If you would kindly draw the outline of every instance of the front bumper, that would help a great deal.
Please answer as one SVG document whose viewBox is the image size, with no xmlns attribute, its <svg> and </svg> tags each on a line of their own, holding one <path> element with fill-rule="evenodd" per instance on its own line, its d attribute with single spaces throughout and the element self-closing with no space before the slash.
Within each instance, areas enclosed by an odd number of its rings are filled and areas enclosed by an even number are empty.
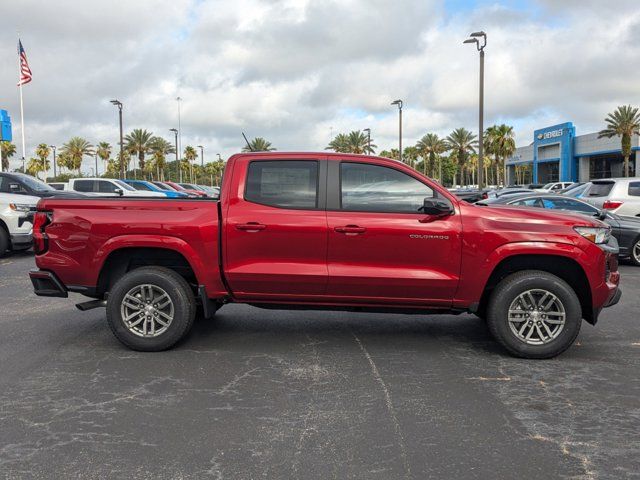
<svg viewBox="0 0 640 480">
<path fill-rule="evenodd" d="M 34 293 L 39 296 L 52 297 L 61 297 L 65 298 L 68 297 L 68 290 L 55 274 L 51 272 L 43 270 L 34 269 L 29 272 L 29 275 L 34 288 Z"/>
<path fill-rule="evenodd" d="M 25 246 L 33 244 L 33 238 L 32 233 L 22 233 L 20 234 L 12 234 L 10 237 L 12 247 L 21 246 Z"/>
<path fill-rule="evenodd" d="M 610 307 L 619 303 L 620 299 L 622 295 L 622 289 L 619 285 L 615 290 L 613 295 L 607 302 L 604 306 L 604 308 Z"/>
</svg>

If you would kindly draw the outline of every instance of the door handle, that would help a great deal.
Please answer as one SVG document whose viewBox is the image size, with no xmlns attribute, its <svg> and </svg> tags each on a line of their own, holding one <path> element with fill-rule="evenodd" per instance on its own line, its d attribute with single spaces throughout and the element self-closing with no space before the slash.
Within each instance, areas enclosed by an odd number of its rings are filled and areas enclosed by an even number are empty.
<svg viewBox="0 0 640 480">
<path fill-rule="evenodd" d="M 234 227 L 239 230 L 251 232 L 257 232 L 265 229 L 266 225 L 258 223 L 259 222 L 249 222 L 247 223 L 242 224 L 238 224 Z"/>
<path fill-rule="evenodd" d="M 344 226 L 335 227 L 334 232 L 354 235 L 355 234 L 361 234 L 366 232 L 366 228 L 355 225 L 348 225 Z"/>
</svg>

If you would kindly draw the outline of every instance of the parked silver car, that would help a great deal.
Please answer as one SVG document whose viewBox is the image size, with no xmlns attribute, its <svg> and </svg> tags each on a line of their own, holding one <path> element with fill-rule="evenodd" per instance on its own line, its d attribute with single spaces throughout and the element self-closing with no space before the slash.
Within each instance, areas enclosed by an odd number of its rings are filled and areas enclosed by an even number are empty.
<svg viewBox="0 0 640 480">
<path fill-rule="evenodd" d="M 591 184 L 581 196 L 582 199 L 599 208 L 607 210 L 618 215 L 625 216 L 640 217 L 640 177 L 633 177 L 631 178 L 616 178 L 592 180 Z"/>
</svg>

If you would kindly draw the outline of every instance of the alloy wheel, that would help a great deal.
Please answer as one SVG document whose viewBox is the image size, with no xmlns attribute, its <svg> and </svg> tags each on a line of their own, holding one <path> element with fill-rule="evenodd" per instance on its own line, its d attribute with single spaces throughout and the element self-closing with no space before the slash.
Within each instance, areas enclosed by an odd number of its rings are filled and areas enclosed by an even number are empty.
<svg viewBox="0 0 640 480">
<path fill-rule="evenodd" d="M 174 306 L 170 297 L 166 291 L 156 285 L 148 284 L 143 284 L 134 287 L 128 291 L 122 300 L 120 309 L 122 321 L 129 331 L 141 337 L 156 337 L 164 333 L 169 327 L 174 318 Z"/>
<path fill-rule="evenodd" d="M 566 314 L 564 306 L 558 297 L 549 291 L 542 289 L 531 289 L 522 293 L 515 298 L 509 307 L 508 314 L 508 322 L 512 333 L 520 340 L 530 345 L 541 345 L 549 343 L 558 337 L 564 328 L 566 319 Z"/>
</svg>

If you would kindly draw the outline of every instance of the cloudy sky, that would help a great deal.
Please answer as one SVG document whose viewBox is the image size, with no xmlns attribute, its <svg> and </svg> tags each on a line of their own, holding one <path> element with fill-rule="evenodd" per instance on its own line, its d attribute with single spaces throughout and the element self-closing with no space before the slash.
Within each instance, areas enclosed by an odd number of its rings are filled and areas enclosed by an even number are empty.
<svg viewBox="0 0 640 480">
<path fill-rule="evenodd" d="M 487 31 L 485 125 L 501 121 L 515 126 L 518 146 L 532 142 L 532 129 L 572 120 L 581 134 L 599 129 L 606 113 L 622 103 L 640 104 L 640 10 L 636 0 L 512 0 L 482 1 L 448 0 L 55 0 L 4 1 L 0 14 L 0 107 L 9 110 L 14 124 L 14 143 L 20 143 L 16 37 L 20 33 L 33 73 L 33 82 L 24 87 L 27 159 L 40 142 L 60 145 L 76 134 L 93 142 L 117 142 L 117 112 L 108 100 L 118 98 L 125 104 L 125 131 L 144 127 L 171 140 L 170 128 L 177 127 L 177 95 L 182 98 L 182 145 L 205 145 L 205 161 L 220 152 L 224 158 L 242 148 L 242 130 L 250 137 L 264 136 L 280 150 L 323 150 L 332 133 L 370 127 L 376 145 L 387 149 L 397 144 L 397 110 L 388 104 L 397 97 L 404 100 L 405 145 L 431 131 L 444 135 L 460 125 L 477 132 L 478 55 L 472 46 L 461 43 L 472 30 Z M 19 165 L 20 147 L 11 167 Z"/>
</svg>

